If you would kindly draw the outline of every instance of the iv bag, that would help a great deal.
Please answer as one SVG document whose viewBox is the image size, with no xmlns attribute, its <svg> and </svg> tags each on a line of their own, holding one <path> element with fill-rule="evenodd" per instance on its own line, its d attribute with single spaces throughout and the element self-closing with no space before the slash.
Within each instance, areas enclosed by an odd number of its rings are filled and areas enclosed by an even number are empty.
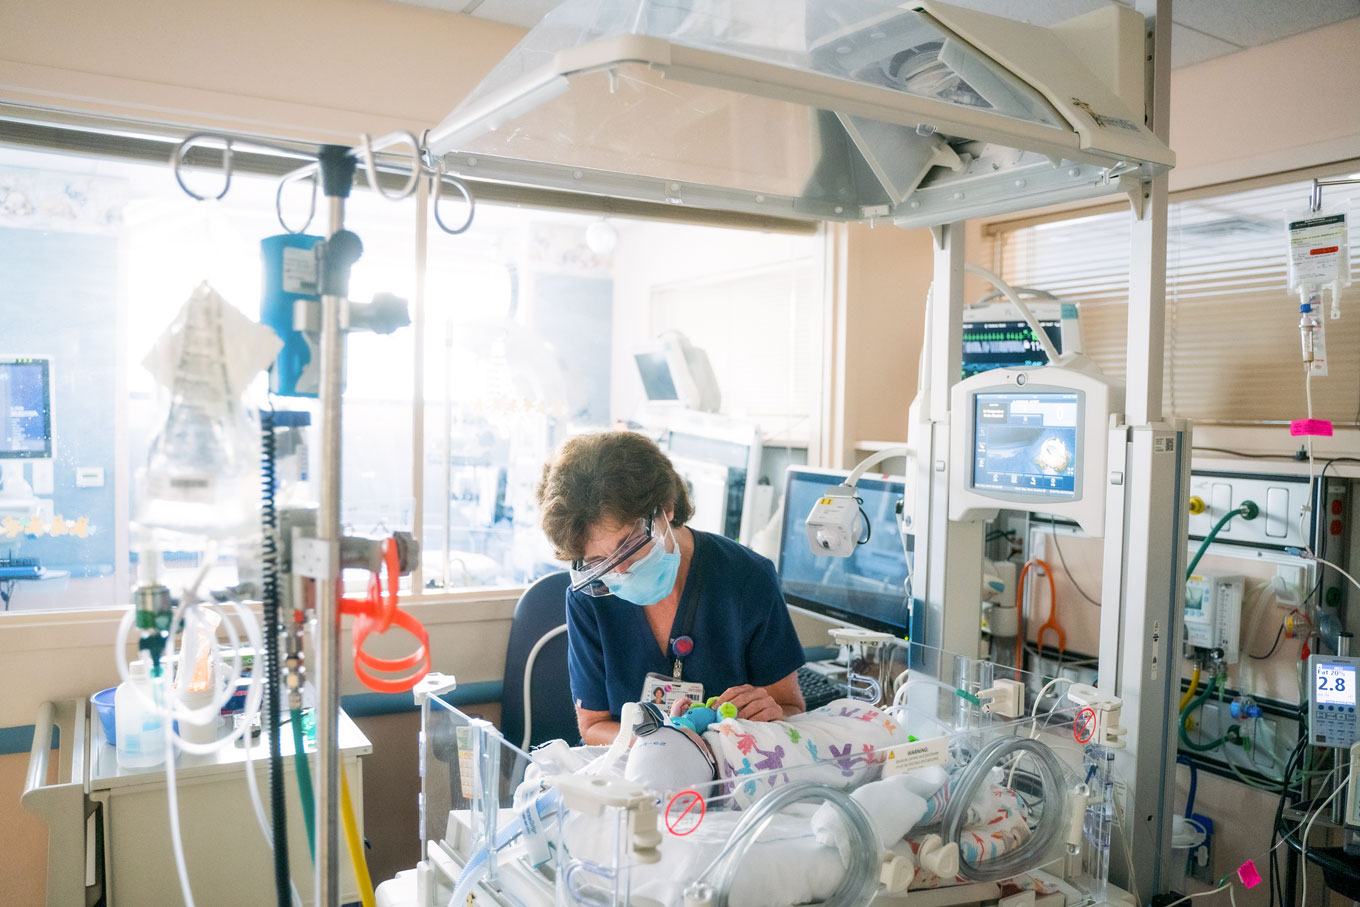
<svg viewBox="0 0 1360 907">
<path fill-rule="evenodd" d="M 170 394 L 164 423 L 151 443 L 145 468 L 140 474 L 136 522 L 144 526 L 220 538 L 247 532 L 256 520 L 258 435 L 240 398 L 251 378 L 265 367 L 278 352 L 279 342 L 271 330 L 250 321 L 204 282 L 194 292 L 143 363 Z"/>
</svg>

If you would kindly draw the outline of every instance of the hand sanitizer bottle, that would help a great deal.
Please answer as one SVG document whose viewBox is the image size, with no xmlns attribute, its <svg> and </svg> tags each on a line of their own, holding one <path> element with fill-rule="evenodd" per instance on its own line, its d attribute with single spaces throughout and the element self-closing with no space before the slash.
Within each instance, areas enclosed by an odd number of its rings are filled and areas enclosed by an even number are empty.
<svg viewBox="0 0 1360 907">
<path fill-rule="evenodd" d="M 165 729 L 163 719 L 150 703 L 155 694 L 146 662 L 138 659 L 129 665 L 128 679 L 119 685 L 115 694 L 115 712 L 117 736 L 117 760 L 121 769 L 147 768 L 161 765 L 165 759 Z"/>
</svg>

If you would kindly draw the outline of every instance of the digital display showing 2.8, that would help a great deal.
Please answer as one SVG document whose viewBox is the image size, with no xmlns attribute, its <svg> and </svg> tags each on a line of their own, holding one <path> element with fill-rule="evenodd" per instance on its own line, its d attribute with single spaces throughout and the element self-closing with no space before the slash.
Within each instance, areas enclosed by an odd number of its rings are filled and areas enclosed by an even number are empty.
<svg viewBox="0 0 1360 907">
<path fill-rule="evenodd" d="M 1346 664 L 1318 663 L 1315 670 L 1316 700 L 1319 704 L 1351 706 L 1356 705 L 1356 668 Z"/>
<path fill-rule="evenodd" d="M 1079 394 L 1071 392 L 999 392 L 975 395 L 973 487 L 978 490 L 1054 498 L 1075 498 L 1077 490 L 1077 473 L 1080 468 L 1077 434 L 1079 415 Z"/>
</svg>

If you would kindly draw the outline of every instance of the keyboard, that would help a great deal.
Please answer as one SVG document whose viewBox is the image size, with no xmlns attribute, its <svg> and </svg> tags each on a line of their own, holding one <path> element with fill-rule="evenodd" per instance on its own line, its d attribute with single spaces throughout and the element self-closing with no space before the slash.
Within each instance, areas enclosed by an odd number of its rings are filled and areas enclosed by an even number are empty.
<svg viewBox="0 0 1360 907">
<path fill-rule="evenodd" d="M 806 666 L 798 668 L 797 674 L 798 682 L 808 711 L 818 708 L 836 699 L 846 697 L 846 688 L 844 683 Z"/>
<path fill-rule="evenodd" d="M 39 559 L 31 557 L 11 557 L 0 557 L 0 579 L 29 578 L 38 577 L 41 573 Z"/>
</svg>

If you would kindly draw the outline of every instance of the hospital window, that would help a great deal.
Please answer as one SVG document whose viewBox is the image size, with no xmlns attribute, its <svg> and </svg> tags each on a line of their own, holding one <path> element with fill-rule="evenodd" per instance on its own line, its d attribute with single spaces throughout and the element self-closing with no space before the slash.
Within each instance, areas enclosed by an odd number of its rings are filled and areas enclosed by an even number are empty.
<svg viewBox="0 0 1360 907">
<path fill-rule="evenodd" d="M 722 420 L 751 425 L 793 457 L 816 442 L 817 387 L 799 376 L 820 374 L 820 237 L 645 221 L 554 210 L 481 204 L 473 228 L 457 238 L 432 231 L 428 246 L 424 330 L 349 336 L 342 483 L 345 530 L 366 535 L 415 530 L 424 543 L 418 594 L 523 584 L 560 567 L 538 529 L 533 491 L 548 452 L 572 434 L 626 424 L 661 437 L 677 410 L 648 402 L 632 355 L 665 331 L 681 331 L 709 355 L 723 395 Z M 275 179 L 238 173 L 223 201 L 195 203 L 180 191 L 164 164 L 0 146 L 0 308 L 5 324 L 0 360 L 44 362 L 51 448 L 0 460 L 0 561 L 38 565 L 42 577 L 1 583 L 8 611 L 97 608 L 127 603 L 140 556 L 136 520 L 149 446 L 166 419 L 170 397 L 144 363 L 194 289 L 204 281 L 241 313 L 258 319 L 262 284 L 260 239 L 282 232 L 274 214 Z M 346 222 L 365 243 L 351 283 L 351 298 L 365 301 L 381 291 L 415 299 L 415 201 L 395 205 L 356 188 Z M 257 539 L 231 536 L 209 546 L 187 540 L 164 555 L 171 587 L 203 572 L 205 588 L 222 589 L 248 577 Z M 252 412 L 268 404 L 263 376 L 245 392 Z M 315 401 L 274 397 L 275 409 L 316 411 Z M 294 224 L 305 215 L 305 197 L 284 200 Z M 319 443 L 302 448 L 314 475 Z M 412 450 L 418 424 L 424 440 L 419 456 Z M 738 334 L 761 342 L 734 344 Z"/>
<path fill-rule="evenodd" d="M 1306 213 L 1312 174 L 1306 179 L 1288 179 L 1226 191 L 1173 194 L 1169 207 L 1166 293 L 1165 400 L 1170 414 L 1204 424 L 1286 424 L 1307 411 L 1298 335 L 1299 299 L 1287 289 L 1285 223 Z M 1131 219 L 1124 204 L 1110 210 L 1044 221 L 994 225 L 988 229 L 992 265 L 1015 285 L 1048 291 L 1078 305 L 1083 348 L 1108 375 L 1124 377 Z M 1333 356 L 1328 376 L 1312 383 L 1315 415 L 1341 425 L 1360 425 L 1360 365 L 1353 357 Z M 1352 350 L 1360 346 L 1360 327 L 1354 288 L 1342 292 L 1340 321 L 1322 315 L 1329 350 Z M 1354 225 L 1360 186 L 1327 187 L 1324 210 L 1348 212 Z M 1360 277 L 1360 250 L 1350 245 L 1352 269 Z"/>
</svg>

